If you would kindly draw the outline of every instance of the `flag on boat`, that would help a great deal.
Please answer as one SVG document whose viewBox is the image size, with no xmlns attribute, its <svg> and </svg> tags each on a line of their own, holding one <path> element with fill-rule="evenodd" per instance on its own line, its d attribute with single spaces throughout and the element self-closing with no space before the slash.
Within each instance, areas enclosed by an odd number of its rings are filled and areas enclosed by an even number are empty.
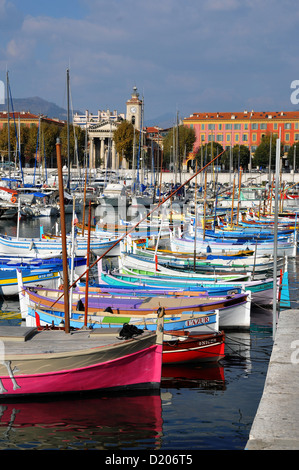
<svg viewBox="0 0 299 470">
<path fill-rule="evenodd" d="M 73 225 L 76 225 L 78 222 L 78 218 L 75 212 L 74 214 L 73 221 Z"/>
</svg>

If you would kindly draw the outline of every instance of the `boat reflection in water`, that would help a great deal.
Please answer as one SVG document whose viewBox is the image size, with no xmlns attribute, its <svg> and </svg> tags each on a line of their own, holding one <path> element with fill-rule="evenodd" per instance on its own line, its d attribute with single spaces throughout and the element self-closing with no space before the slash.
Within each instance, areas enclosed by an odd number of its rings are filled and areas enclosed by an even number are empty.
<svg viewBox="0 0 299 470">
<path fill-rule="evenodd" d="M 52 401 L 22 401 L 14 403 L 8 402 L 0 404 L 0 428 L 1 436 L 0 449 L 18 449 L 22 448 L 31 449 L 93 449 L 106 450 L 131 448 L 142 449 L 159 449 L 162 432 L 162 409 L 160 391 L 153 393 L 140 395 L 136 393 L 105 397 L 106 396 L 77 399 L 70 398 Z"/>
<path fill-rule="evenodd" d="M 167 391 L 171 389 L 196 388 L 203 390 L 225 390 L 224 373 L 223 367 L 218 364 L 200 365 L 162 366 L 162 375 L 161 390 L 141 394 L 137 392 L 118 394 L 107 396 L 98 396 L 94 393 L 79 399 L 69 396 L 63 399 L 35 401 L 7 401 L 0 404 L 0 431 L 2 438 L 0 442 L 0 449 L 32 449 L 43 450 L 52 448 L 58 450 L 87 449 L 111 450 L 116 449 L 157 450 L 162 448 L 163 432 L 162 404 L 167 398 Z"/>
<path fill-rule="evenodd" d="M 202 390 L 211 389 L 223 390 L 225 389 L 224 368 L 218 363 L 208 364 L 210 363 L 205 363 L 198 365 L 191 364 L 177 365 L 163 365 L 162 372 L 161 387 L 168 388 L 199 388 Z"/>
</svg>

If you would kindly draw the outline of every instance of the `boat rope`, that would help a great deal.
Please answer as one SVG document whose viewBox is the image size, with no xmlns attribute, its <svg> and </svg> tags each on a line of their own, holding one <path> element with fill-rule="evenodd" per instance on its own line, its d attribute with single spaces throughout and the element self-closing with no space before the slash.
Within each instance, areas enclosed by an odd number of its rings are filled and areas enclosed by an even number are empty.
<svg viewBox="0 0 299 470">
<path fill-rule="evenodd" d="M 233 343 L 240 348 L 246 348 L 246 351 L 250 351 L 250 353 L 255 352 L 260 352 L 269 357 L 271 356 L 271 350 L 269 351 L 264 349 L 264 347 L 254 348 L 251 340 L 249 345 L 248 342 L 242 341 L 232 337 L 228 334 L 226 333 L 225 337 L 231 341 L 231 343 Z M 226 341 L 225 345 L 226 349 L 228 349 L 236 356 L 237 356 L 241 359 L 247 360 L 248 358 L 235 349 L 230 345 Z M 253 362 L 264 361 L 264 358 L 260 359 L 261 358 L 252 357 L 252 353 L 249 361 Z M 225 358 L 229 360 L 229 355 L 226 355 Z"/>
<path fill-rule="evenodd" d="M 20 312 L 0 312 L 0 317 L 1 321 L 3 319 L 12 318 L 18 316 L 20 316 Z"/>
</svg>

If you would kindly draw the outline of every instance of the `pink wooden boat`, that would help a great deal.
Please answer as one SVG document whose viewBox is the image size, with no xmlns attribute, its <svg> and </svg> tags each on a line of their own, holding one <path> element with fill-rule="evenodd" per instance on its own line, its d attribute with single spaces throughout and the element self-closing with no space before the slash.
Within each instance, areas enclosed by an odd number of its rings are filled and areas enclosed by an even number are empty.
<svg viewBox="0 0 299 470">
<path fill-rule="evenodd" d="M 159 325 L 156 332 L 139 330 L 138 335 L 128 339 L 123 339 L 119 335 L 119 329 L 76 330 L 68 334 L 63 331 L 47 329 L 40 331 L 36 328 L 0 326 L 0 401 L 9 397 L 43 395 L 48 395 L 99 390 L 154 389 L 159 388 L 161 379 L 163 331 L 163 319 L 158 319 Z"/>
</svg>

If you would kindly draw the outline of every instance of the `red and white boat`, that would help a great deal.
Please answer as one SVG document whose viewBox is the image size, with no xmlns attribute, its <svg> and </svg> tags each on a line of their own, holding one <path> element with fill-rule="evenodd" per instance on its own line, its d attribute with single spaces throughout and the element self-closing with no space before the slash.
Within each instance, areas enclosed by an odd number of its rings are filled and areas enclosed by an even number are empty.
<svg viewBox="0 0 299 470">
<path fill-rule="evenodd" d="M 163 364 L 199 362 L 216 362 L 225 356 L 224 352 L 225 344 L 225 336 L 223 331 L 215 333 L 201 334 L 193 334 L 188 331 L 181 330 L 179 331 L 168 332 L 164 334 L 163 347 L 163 356 L 162 360 Z"/>
</svg>

